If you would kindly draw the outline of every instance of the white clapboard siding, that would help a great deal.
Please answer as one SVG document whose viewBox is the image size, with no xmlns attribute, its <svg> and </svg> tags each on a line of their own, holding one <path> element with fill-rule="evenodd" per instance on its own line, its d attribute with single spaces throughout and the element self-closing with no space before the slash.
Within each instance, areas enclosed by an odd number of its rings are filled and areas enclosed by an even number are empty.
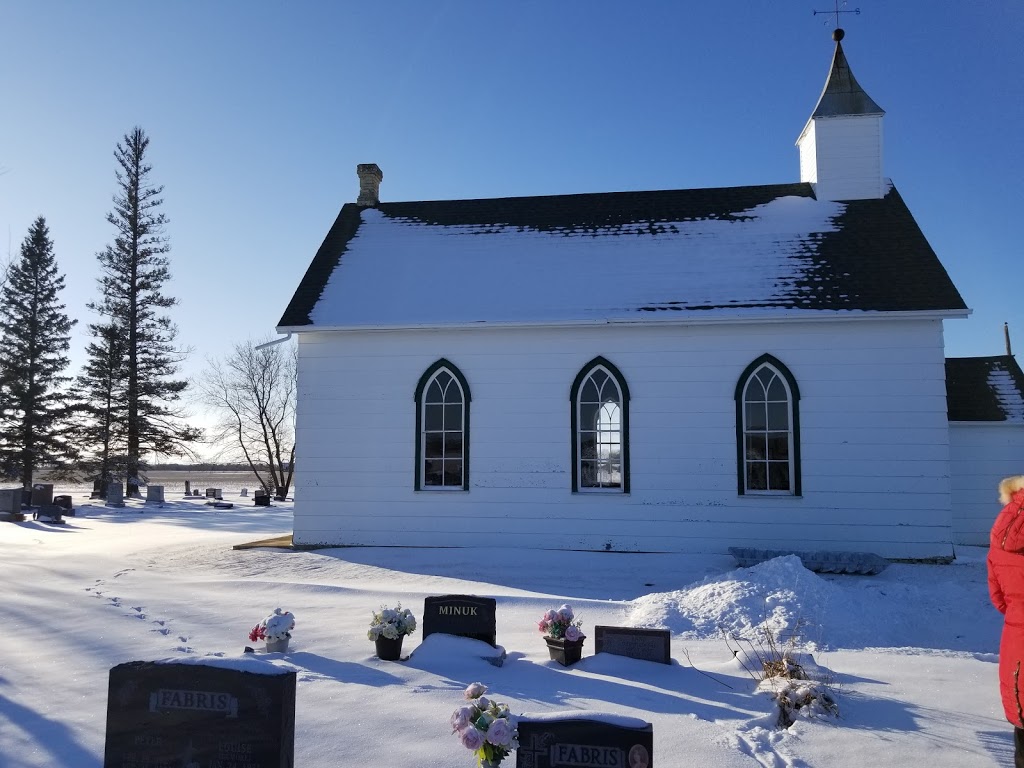
<svg viewBox="0 0 1024 768">
<path fill-rule="evenodd" d="M 857 115 L 811 119 L 799 142 L 801 179 L 815 184 L 816 198 L 826 200 L 847 200 L 883 197 L 884 191 L 882 173 L 882 120 L 880 116 Z"/>
<path fill-rule="evenodd" d="M 990 528 L 1001 507 L 998 498 L 998 483 L 1005 477 L 1024 474 L 1024 424 L 1017 422 L 972 423 L 952 422 L 950 428 L 952 511 L 954 542 L 967 545 L 987 546 Z"/>
<path fill-rule="evenodd" d="M 295 534 L 296 543 L 431 546 L 490 546 L 724 553 L 729 546 L 870 551 L 889 557 L 918 558 L 951 556 L 949 450 L 941 324 L 930 320 L 858 320 L 776 324 L 618 325 L 559 328 L 501 328 L 413 331 L 319 332 L 300 335 Z M 739 376 L 752 361 L 768 352 L 787 365 L 799 385 L 803 496 L 741 495 L 737 491 L 735 390 Z M 630 494 L 571 492 L 570 388 L 581 367 L 601 355 L 621 370 L 629 389 Z M 415 491 L 415 387 L 424 371 L 442 357 L 463 373 L 471 391 L 469 491 Z"/>
</svg>

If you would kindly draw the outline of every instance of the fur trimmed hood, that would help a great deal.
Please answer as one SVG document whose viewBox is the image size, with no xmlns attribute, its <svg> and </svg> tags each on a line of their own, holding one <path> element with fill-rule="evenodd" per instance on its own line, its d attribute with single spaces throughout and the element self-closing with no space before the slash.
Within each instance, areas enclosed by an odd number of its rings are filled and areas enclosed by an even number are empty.
<svg viewBox="0 0 1024 768">
<path fill-rule="evenodd" d="M 1019 491 L 1024 490 L 1024 475 L 1018 475 L 1005 478 L 999 484 L 999 500 L 1001 504 L 1005 505 L 1009 503 L 1014 495 Z"/>
</svg>

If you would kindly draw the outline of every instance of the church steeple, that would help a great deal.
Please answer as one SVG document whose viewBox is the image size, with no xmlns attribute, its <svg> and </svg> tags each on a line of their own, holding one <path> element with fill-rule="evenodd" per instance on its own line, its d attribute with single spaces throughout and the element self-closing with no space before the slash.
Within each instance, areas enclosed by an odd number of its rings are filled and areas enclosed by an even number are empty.
<svg viewBox="0 0 1024 768">
<path fill-rule="evenodd" d="M 879 198 L 885 193 L 881 167 L 881 122 L 884 112 L 858 83 L 851 70 L 841 44 L 844 34 L 842 29 L 836 29 L 832 36 L 836 44 L 830 72 L 816 106 L 797 141 L 800 153 L 801 181 L 813 183 L 818 199 L 839 200 Z"/>
</svg>

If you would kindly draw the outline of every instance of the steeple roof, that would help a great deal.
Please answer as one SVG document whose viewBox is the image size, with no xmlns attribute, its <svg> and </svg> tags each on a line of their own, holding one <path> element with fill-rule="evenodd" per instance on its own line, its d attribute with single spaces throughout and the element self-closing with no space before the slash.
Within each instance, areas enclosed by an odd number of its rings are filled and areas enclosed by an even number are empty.
<svg viewBox="0 0 1024 768">
<path fill-rule="evenodd" d="M 868 95 L 859 84 L 853 75 L 841 46 L 842 30 L 835 30 L 836 46 L 829 76 L 811 118 L 857 115 L 884 115 L 884 111 Z"/>
</svg>

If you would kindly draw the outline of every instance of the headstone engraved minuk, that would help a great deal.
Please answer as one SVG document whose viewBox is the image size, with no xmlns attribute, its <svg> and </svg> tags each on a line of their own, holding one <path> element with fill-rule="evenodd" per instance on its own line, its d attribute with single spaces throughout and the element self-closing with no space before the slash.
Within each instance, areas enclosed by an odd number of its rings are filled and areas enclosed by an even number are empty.
<svg viewBox="0 0 1024 768">
<path fill-rule="evenodd" d="M 518 742 L 516 768 L 653 768 L 653 728 L 651 724 L 639 719 L 609 715 L 603 720 L 600 715 L 560 718 L 555 715 L 547 715 L 535 718 L 523 714 L 518 721 Z"/>
<path fill-rule="evenodd" d="M 486 642 L 492 646 L 496 646 L 496 600 L 492 598 L 480 597 L 469 595 L 445 595 L 425 598 L 422 626 L 424 639 L 431 634 L 440 633 L 473 638 Z"/>
<path fill-rule="evenodd" d="M 595 630 L 595 653 L 607 653 L 629 657 L 636 659 L 667 664 L 671 664 L 671 636 L 668 630 L 633 628 L 596 625 Z"/>
<path fill-rule="evenodd" d="M 292 768 L 294 761 L 294 725 L 296 673 L 250 658 L 234 662 L 235 668 L 171 662 L 129 662 L 110 669 L 104 768 L 159 768 L 185 766 L 192 768 Z"/>
</svg>

